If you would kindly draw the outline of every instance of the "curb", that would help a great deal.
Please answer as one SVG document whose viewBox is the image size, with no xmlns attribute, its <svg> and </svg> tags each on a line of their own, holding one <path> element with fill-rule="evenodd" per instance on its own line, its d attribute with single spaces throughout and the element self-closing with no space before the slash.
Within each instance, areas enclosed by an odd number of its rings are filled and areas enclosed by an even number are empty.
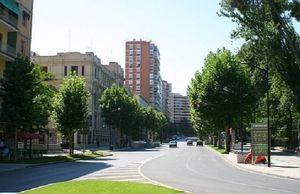
<svg viewBox="0 0 300 194">
<path fill-rule="evenodd" d="M 147 160 L 146 160 L 141 164 L 143 165 L 140 165 L 138 169 L 138 173 L 144 178 L 148 180 L 154 184 L 156 184 L 156 185 L 164 187 L 178 191 L 188 194 L 195 194 L 192 192 L 188 191 L 179 189 L 165 184 L 159 182 L 152 179 L 151 179 L 143 174 L 141 170 L 142 167 L 147 163 L 153 160 L 164 156 L 166 154 L 162 154 L 153 158 L 151 158 Z"/>
<path fill-rule="evenodd" d="M 233 166 L 239 169 L 247 172 L 259 174 L 267 176 L 270 176 L 274 178 L 274 177 L 276 178 L 289 179 L 299 181 L 300 179 L 300 178 L 298 178 L 287 176 L 274 174 L 266 172 L 258 171 L 260 170 L 251 169 L 241 166 L 232 161 L 228 159 L 224 156 L 209 146 L 205 145 L 205 147 L 216 153 L 217 155 L 224 159 L 224 161 L 225 161 L 232 166 Z"/>
</svg>

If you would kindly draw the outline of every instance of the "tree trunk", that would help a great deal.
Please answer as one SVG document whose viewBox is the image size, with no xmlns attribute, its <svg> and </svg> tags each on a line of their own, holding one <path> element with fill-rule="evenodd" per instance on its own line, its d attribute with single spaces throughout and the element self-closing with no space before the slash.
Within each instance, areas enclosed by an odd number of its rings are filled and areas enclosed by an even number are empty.
<svg viewBox="0 0 300 194">
<path fill-rule="evenodd" d="M 47 149 L 46 147 L 47 150 L 47 154 L 49 151 L 49 132 L 47 132 L 46 136 L 47 134 Z"/>
<path fill-rule="evenodd" d="M 294 141 L 293 134 L 293 122 L 292 113 L 293 112 L 289 111 L 289 121 L 287 126 L 288 134 L 288 141 L 287 148 L 289 149 L 293 149 L 295 148 L 293 144 L 293 139 Z"/>
<path fill-rule="evenodd" d="M 18 131 L 19 130 L 15 129 L 15 138 L 14 153 L 14 161 L 17 161 L 18 157 L 17 155 L 19 154 L 17 154 L 18 148 Z"/>
<path fill-rule="evenodd" d="M 73 145 L 72 140 L 72 133 L 69 133 L 69 154 L 71 157 L 72 153 L 72 143 Z"/>
<path fill-rule="evenodd" d="M 29 147 L 29 157 L 31 160 L 32 156 L 32 138 L 30 138 Z"/>
<path fill-rule="evenodd" d="M 226 139 L 226 144 L 225 148 L 227 153 L 231 152 L 230 151 L 230 147 L 231 137 L 230 138 L 229 128 L 225 129 L 226 131 L 225 135 L 226 133 L 225 141 Z"/>
<path fill-rule="evenodd" d="M 215 142 L 218 142 L 218 146 L 219 148 L 223 148 L 222 143 L 221 132 L 218 132 L 218 135 L 216 139 L 218 140 Z"/>
</svg>

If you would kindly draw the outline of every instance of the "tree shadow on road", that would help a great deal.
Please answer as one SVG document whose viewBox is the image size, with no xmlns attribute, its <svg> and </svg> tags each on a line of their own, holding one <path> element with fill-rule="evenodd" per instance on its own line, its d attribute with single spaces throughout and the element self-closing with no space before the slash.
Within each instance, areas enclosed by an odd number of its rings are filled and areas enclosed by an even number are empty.
<svg viewBox="0 0 300 194">
<path fill-rule="evenodd" d="M 108 168 L 112 166 L 103 162 L 92 162 L 78 161 L 76 162 L 67 162 L 48 165 L 37 166 L 11 171 L 1 172 L 0 181 L 0 192 L 18 192 L 57 182 L 65 181 L 73 179 L 101 170 Z"/>
</svg>

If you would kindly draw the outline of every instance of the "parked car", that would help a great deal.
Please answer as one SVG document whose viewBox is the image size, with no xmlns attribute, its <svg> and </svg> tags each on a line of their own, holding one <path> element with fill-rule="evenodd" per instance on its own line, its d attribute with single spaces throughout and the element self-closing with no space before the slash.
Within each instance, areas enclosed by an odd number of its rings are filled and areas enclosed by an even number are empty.
<svg viewBox="0 0 300 194">
<path fill-rule="evenodd" d="M 187 140 L 187 145 L 193 145 L 193 140 Z"/>
<path fill-rule="evenodd" d="M 202 140 L 198 140 L 196 144 L 198 146 L 203 146 L 203 141 Z"/>
<path fill-rule="evenodd" d="M 170 149 L 172 147 L 177 147 L 177 141 L 170 141 L 169 144 Z"/>
</svg>

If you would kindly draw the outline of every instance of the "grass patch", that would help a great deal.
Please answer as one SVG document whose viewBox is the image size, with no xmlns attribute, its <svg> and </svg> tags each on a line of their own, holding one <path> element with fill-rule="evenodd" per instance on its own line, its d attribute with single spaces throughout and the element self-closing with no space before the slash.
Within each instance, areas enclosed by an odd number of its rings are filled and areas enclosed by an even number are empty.
<svg viewBox="0 0 300 194">
<path fill-rule="evenodd" d="M 0 163 L 8 163 L 27 164 L 43 164 L 59 162 L 67 162 L 79 160 L 85 160 L 94 159 L 100 157 L 102 157 L 111 156 L 112 154 L 108 152 L 104 152 L 99 150 L 95 151 L 92 151 L 88 150 L 83 154 L 75 154 L 71 156 L 67 155 L 61 156 L 45 156 L 40 158 L 24 159 L 16 161 L 8 161 L 6 160 L 0 161 Z"/>
<path fill-rule="evenodd" d="M 70 181 L 58 183 L 40 188 L 23 192 L 21 193 L 28 194 L 61 194 L 59 193 L 68 194 L 101 194 L 140 194 L 144 193 L 151 194 L 174 194 L 183 193 L 183 192 L 159 186 L 148 184 L 137 183 L 131 182 L 124 182 L 102 181 L 89 180 L 87 181 Z"/>
<path fill-rule="evenodd" d="M 222 154 L 228 154 L 225 149 L 226 148 L 220 148 L 217 146 L 211 145 L 207 145 L 210 147 Z"/>
</svg>

